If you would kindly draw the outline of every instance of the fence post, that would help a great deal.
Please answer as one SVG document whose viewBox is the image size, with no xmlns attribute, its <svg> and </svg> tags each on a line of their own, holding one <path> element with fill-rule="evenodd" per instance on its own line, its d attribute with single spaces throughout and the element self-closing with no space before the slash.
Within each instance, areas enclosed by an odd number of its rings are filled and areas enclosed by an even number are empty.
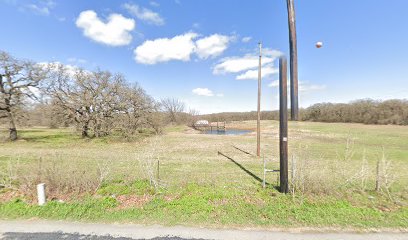
<svg viewBox="0 0 408 240">
<path fill-rule="evenodd" d="M 264 189 L 266 186 L 266 163 L 264 155 L 263 157 L 263 181 L 262 185 Z"/>
<path fill-rule="evenodd" d="M 46 198 L 45 187 L 45 183 L 41 183 L 37 185 L 37 193 L 38 201 L 38 205 L 42 206 L 43 205 L 46 203 Z"/>
<path fill-rule="evenodd" d="M 291 158 L 291 181 L 293 182 L 296 177 L 296 160 L 294 155 L 292 153 Z"/>
<path fill-rule="evenodd" d="M 160 161 L 158 158 L 157 163 L 157 181 L 159 185 L 160 179 Z"/>
<path fill-rule="evenodd" d="M 376 169 L 376 180 L 375 191 L 378 191 L 376 192 L 380 191 L 381 187 L 381 181 L 380 164 L 381 166 L 380 162 L 380 159 L 378 159 Z"/>
</svg>

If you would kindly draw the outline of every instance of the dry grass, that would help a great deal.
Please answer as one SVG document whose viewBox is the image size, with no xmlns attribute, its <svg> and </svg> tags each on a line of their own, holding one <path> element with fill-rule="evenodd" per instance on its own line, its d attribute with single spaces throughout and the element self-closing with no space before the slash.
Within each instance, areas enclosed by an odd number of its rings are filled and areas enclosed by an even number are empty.
<svg viewBox="0 0 408 240">
<path fill-rule="evenodd" d="M 262 178 L 262 161 L 254 156 L 256 139 L 254 133 L 240 136 L 227 136 L 203 135 L 184 127 L 169 129 L 166 134 L 156 137 L 144 138 L 134 142 L 124 142 L 105 139 L 84 140 L 79 138 L 70 130 L 28 129 L 22 132 L 23 139 L 16 143 L 0 142 L 0 184 L 17 189 L 32 196 L 36 183 L 45 182 L 51 194 L 61 199 L 61 195 L 77 196 L 84 193 L 94 194 L 102 183 L 120 180 L 126 184 L 139 179 L 148 179 L 153 186 L 176 187 L 188 183 L 213 184 L 219 187 L 233 185 L 237 187 L 250 188 L 260 183 L 256 177 Z M 337 194 L 349 191 L 370 191 L 375 189 L 376 173 L 376 164 L 379 158 L 384 166 L 380 177 L 383 183 L 382 190 L 388 194 L 406 195 L 408 156 L 408 149 L 404 148 L 408 138 L 407 127 L 374 126 L 376 127 L 354 124 L 340 124 L 306 123 L 291 123 L 289 135 L 290 139 L 289 151 L 292 158 L 292 188 L 295 194 Z M 268 161 L 268 168 L 278 169 L 278 126 L 276 121 L 262 121 L 262 153 Z M 254 121 L 230 123 L 226 126 L 244 129 L 252 129 L 256 126 Z M 272 174 L 267 177 L 268 182 L 276 185 L 276 176 Z M 160 182 L 157 176 L 157 164 L 160 160 Z M 220 151 L 231 159 L 217 154 Z M 389 139 L 388 143 L 381 139 Z"/>
</svg>

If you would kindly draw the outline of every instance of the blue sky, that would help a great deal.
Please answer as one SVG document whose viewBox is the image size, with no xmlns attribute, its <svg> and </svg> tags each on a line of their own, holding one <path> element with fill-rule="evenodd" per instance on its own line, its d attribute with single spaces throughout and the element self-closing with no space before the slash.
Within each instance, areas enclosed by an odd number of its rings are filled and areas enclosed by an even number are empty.
<svg viewBox="0 0 408 240">
<path fill-rule="evenodd" d="M 19 58 L 26 58 L 41 62 L 58 62 L 90 69 L 100 68 L 123 73 L 129 81 L 137 82 L 154 98 L 174 97 L 184 101 L 188 107 L 194 108 L 203 113 L 230 111 L 250 111 L 256 109 L 257 80 L 256 75 L 257 43 L 262 40 L 265 52 L 263 70 L 263 83 L 262 110 L 269 110 L 278 108 L 276 81 L 277 55 L 288 53 L 288 39 L 286 0 L 171 0 L 117 1 L 97 0 L 92 1 L 22 0 L 0 0 L 0 49 L 8 52 Z M 384 99 L 408 97 L 408 19 L 406 15 L 408 0 L 311 0 L 305 1 L 295 0 L 299 54 L 300 106 L 305 107 L 318 102 L 344 102 L 364 98 Z M 315 48 L 316 41 L 322 41 L 325 45 L 320 49 Z"/>
</svg>

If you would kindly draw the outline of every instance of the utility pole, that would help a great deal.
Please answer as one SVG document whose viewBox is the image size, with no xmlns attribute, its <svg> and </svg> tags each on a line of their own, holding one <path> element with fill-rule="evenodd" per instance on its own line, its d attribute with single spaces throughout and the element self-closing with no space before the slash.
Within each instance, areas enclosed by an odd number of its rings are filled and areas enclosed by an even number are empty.
<svg viewBox="0 0 408 240">
<path fill-rule="evenodd" d="M 279 60 L 279 89 L 280 103 L 279 116 L 280 122 L 279 120 L 280 128 L 279 134 L 280 150 L 280 192 L 284 193 L 288 193 L 289 189 L 288 182 L 288 128 L 287 105 L 287 61 L 285 57 L 281 57 Z"/>
<path fill-rule="evenodd" d="M 286 0 L 287 2 L 288 19 L 289 33 L 290 55 L 290 79 L 291 109 L 291 121 L 298 121 L 299 112 L 298 101 L 298 70 L 297 47 L 296 25 L 295 14 L 294 0 Z"/>
<path fill-rule="evenodd" d="M 258 77 L 258 94 L 257 113 L 257 156 L 260 157 L 260 127 L 261 111 L 260 107 L 261 103 L 261 68 L 262 50 L 262 44 L 263 43 L 259 42 L 259 58 Z"/>
</svg>

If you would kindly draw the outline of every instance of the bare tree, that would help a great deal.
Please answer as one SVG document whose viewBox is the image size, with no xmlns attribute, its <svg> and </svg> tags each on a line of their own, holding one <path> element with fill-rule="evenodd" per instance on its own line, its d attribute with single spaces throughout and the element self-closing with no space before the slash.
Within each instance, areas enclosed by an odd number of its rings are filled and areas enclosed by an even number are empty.
<svg viewBox="0 0 408 240">
<path fill-rule="evenodd" d="M 180 121 L 181 116 L 185 109 L 185 104 L 181 101 L 177 99 L 173 98 L 166 98 L 161 100 L 161 104 L 163 111 L 164 111 L 168 114 L 169 120 L 172 123 L 179 123 Z"/>
<path fill-rule="evenodd" d="M 91 107 L 89 103 L 89 93 L 84 89 L 80 87 L 77 83 L 87 81 L 83 78 L 87 78 L 89 75 L 82 70 L 78 69 L 73 71 L 62 64 L 51 64 L 47 67 L 51 70 L 48 79 L 47 93 L 54 100 L 56 105 L 60 106 L 66 113 L 67 117 L 73 119 L 81 129 L 81 133 L 82 137 L 88 137 L 89 135 L 90 115 Z"/>
<path fill-rule="evenodd" d="M 19 60 L 4 52 L 0 52 L 0 118 L 4 118 L 8 119 L 9 131 L 9 139 L 13 141 L 17 140 L 18 135 L 17 134 L 16 119 L 18 116 L 18 110 L 24 107 L 24 101 L 28 98 L 36 99 L 34 91 L 39 84 L 45 77 L 45 72 L 42 67 L 29 61 Z"/>
<path fill-rule="evenodd" d="M 68 127 L 72 122 L 66 115 L 65 111 L 58 105 L 56 104 L 54 99 L 47 99 L 45 100 L 40 100 L 37 104 L 37 102 L 27 110 L 26 109 L 24 113 L 26 117 L 24 122 L 20 123 L 23 126 L 45 126 L 51 128 Z"/>
<path fill-rule="evenodd" d="M 198 110 L 191 108 L 190 108 L 188 112 L 189 119 L 188 122 L 189 126 L 194 126 L 194 125 L 199 119 L 200 114 Z"/>
<path fill-rule="evenodd" d="M 67 116 L 75 122 L 80 130 L 83 137 L 101 137 L 111 134 L 114 130 L 118 130 L 126 137 L 136 134 L 141 128 L 153 127 L 156 132 L 159 132 L 159 127 L 152 115 L 157 112 L 156 102 L 142 90 L 138 85 L 129 85 L 123 75 L 119 74 L 113 74 L 108 71 L 103 71 L 99 70 L 90 72 L 79 69 L 73 70 L 60 64 L 49 66 L 52 69 L 49 80 L 48 92 L 51 98 L 66 112 Z"/>
<path fill-rule="evenodd" d="M 121 111 L 117 118 L 116 124 L 119 129 L 121 129 L 122 134 L 127 138 L 136 134 L 140 129 L 152 127 L 157 134 L 161 131 L 160 125 L 161 126 L 160 122 L 158 122 L 156 116 L 158 109 L 157 103 L 149 96 L 145 92 L 144 90 L 135 84 L 130 86 L 125 85 L 119 96 L 120 100 L 121 108 L 120 106 Z"/>
<path fill-rule="evenodd" d="M 126 91 L 127 87 L 124 76 L 120 74 L 113 74 L 108 71 L 102 71 L 98 70 L 91 73 L 89 80 L 84 82 L 79 82 L 80 86 L 92 92 L 89 102 L 91 106 L 91 124 L 93 132 L 96 137 L 104 136 L 110 134 L 114 127 L 115 120 L 116 116 L 126 110 L 126 104 L 123 104 L 123 97 L 120 96 Z"/>
<path fill-rule="evenodd" d="M 49 83 L 47 91 L 50 96 L 66 113 L 67 117 L 73 119 L 76 123 L 81 132 L 82 137 L 90 137 L 90 131 L 92 131 L 95 137 L 99 137 L 108 134 L 113 126 L 113 120 L 115 111 L 119 111 L 118 95 L 122 88 L 124 80 L 121 75 L 112 75 L 110 72 L 97 70 L 99 71 L 90 72 L 79 69 L 74 70 L 60 64 L 52 64 L 48 67 L 51 69 L 49 79 Z"/>
</svg>

